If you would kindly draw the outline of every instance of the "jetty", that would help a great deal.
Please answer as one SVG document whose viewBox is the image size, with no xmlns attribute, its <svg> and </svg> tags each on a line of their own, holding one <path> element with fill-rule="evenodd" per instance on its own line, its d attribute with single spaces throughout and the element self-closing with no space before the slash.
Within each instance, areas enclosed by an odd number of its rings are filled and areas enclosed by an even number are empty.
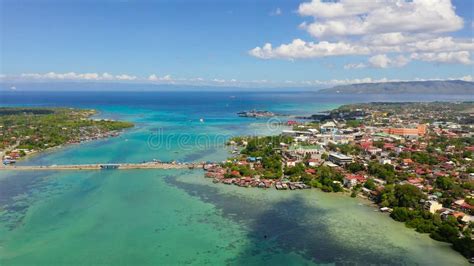
<svg viewBox="0 0 474 266">
<path fill-rule="evenodd" d="M 203 169 L 207 163 L 179 163 L 173 162 L 169 163 L 161 162 L 145 162 L 143 163 L 114 163 L 92 164 L 80 164 L 58 165 L 5 165 L 0 167 L 0 171 L 3 170 L 24 171 L 51 170 L 117 170 L 140 169 Z"/>
</svg>

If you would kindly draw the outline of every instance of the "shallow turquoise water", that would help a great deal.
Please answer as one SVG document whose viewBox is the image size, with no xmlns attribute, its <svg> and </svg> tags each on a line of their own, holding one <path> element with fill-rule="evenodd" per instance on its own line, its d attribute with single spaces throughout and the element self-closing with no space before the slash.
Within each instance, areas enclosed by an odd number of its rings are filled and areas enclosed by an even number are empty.
<svg viewBox="0 0 474 266">
<path fill-rule="evenodd" d="M 363 264 L 467 265 L 467 261 L 445 244 L 434 241 L 377 212 L 365 202 L 340 195 L 323 193 L 316 190 L 282 192 L 274 190 L 245 189 L 213 183 L 202 177 L 202 170 L 114 170 L 108 171 L 34 172 L 0 172 L 0 265 L 92 265 L 223 264 L 264 264 L 287 265 L 352 263 Z M 258 108 L 295 114 L 308 114 L 337 106 L 337 100 L 317 101 L 306 97 L 269 95 L 262 97 L 250 96 L 248 100 L 226 95 L 186 98 L 183 94 L 163 99 L 155 95 L 125 105 L 117 95 L 108 102 L 96 102 L 92 99 L 75 97 L 70 103 L 63 98 L 54 100 L 56 96 L 35 101 L 50 105 L 65 104 L 98 108 L 101 112 L 99 116 L 134 121 L 137 126 L 120 137 L 64 147 L 30 158 L 21 164 L 52 164 L 110 162 L 138 162 L 151 159 L 189 161 L 223 160 L 227 155 L 222 143 L 230 135 L 274 133 L 264 120 L 243 119 L 235 116 L 236 111 Z"/>
</svg>

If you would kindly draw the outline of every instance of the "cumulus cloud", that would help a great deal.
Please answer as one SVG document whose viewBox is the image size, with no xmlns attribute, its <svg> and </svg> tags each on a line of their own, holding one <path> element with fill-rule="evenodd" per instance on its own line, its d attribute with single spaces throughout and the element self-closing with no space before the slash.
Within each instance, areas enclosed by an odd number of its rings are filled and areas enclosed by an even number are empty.
<svg viewBox="0 0 474 266">
<path fill-rule="evenodd" d="M 137 79 L 136 76 L 124 74 L 116 75 L 115 76 L 108 73 L 98 74 L 100 73 L 83 73 L 69 72 L 63 73 L 50 72 L 46 73 L 24 73 L 20 75 L 20 78 L 28 80 L 53 80 L 76 81 L 113 81 L 117 80 L 122 81 L 132 81 Z"/>
<path fill-rule="evenodd" d="M 314 16 L 314 22 L 307 24 L 307 31 L 315 37 L 358 35 L 374 34 L 392 32 L 405 32 L 412 33 L 429 32 L 436 33 L 457 31 L 463 27 L 463 22 L 462 18 L 456 15 L 454 8 L 450 0 L 421 0 L 405 1 L 401 0 L 369 1 L 347 0 L 342 0 L 338 2 L 333 2 L 318 0 L 314 0 L 309 3 L 304 3 L 300 5 L 298 11 L 301 16 Z"/>
<path fill-rule="evenodd" d="M 116 75 L 118 76 L 114 77 L 118 80 L 136 80 L 137 78 L 136 76 L 132 76 L 124 74 L 120 75 Z"/>
<path fill-rule="evenodd" d="M 379 54 L 381 55 L 376 55 L 369 58 L 369 62 L 372 67 L 379 68 L 397 67 L 401 67 L 407 64 L 407 63 L 411 60 L 401 55 L 398 56 L 394 58 L 391 58 L 384 54 Z"/>
<path fill-rule="evenodd" d="M 445 63 L 454 63 L 463 64 L 467 65 L 472 64 L 472 60 L 470 58 L 470 52 L 466 51 L 460 51 L 458 52 L 452 52 L 430 53 L 415 53 L 411 54 L 411 58 L 413 59 L 430 62 Z"/>
<path fill-rule="evenodd" d="M 107 81 L 137 83 L 162 84 L 170 84 L 200 86 L 236 87 L 249 88 L 282 88 L 295 87 L 318 88 L 349 84 L 384 82 L 405 81 L 448 80 L 456 80 L 473 81 L 473 76 L 467 75 L 456 78 L 435 78 L 427 79 L 417 78 L 410 80 L 364 77 L 360 78 L 348 79 L 314 80 L 289 80 L 279 81 L 263 79 L 249 80 L 243 80 L 215 78 L 205 79 L 200 77 L 194 78 L 172 78 L 169 74 L 161 77 L 154 74 L 144 78 L 126 74 L 119 75 L 88 73 L 79 74 L 74 72 L 62 73 L 49 72 L 44 74 L 36 73 L 26 73 L 18 75 L 12 75 L 0 74 L 2 78 L 2 82 L 8 82 L 10 90 L 16 89 L 15 82 L 32 81 L 66 81 L 70 80 L 95 81 Z M 389 67 L 397 64 L 399 59 L 392 57 L 381 55 L 377 62 L 382 66 Z M 347 69 L 355 68 L 374 67 L 366 64 L 348 64 Z"/>
<path fill-rule="evenodd" d="M 451 37 L 441 37 L 437 38 L 430 39 L 417 41 L 406 44 L 406 50 L 413 51 L 425 51 L 434 52 L 449 51 L 470 50 L 474 50 L 474 44 L 473 39 L 464 40 L 462 39 L 456 40 Z"/>
<path fill-rule="evenodd" d="M 473 39 L 454 38 L 445 34 L 461 29 L 464 23 L 462 18 L 456 14 L 451 0 L 391 0 L 369 1 L 347 0 L 333 1 L 314 0 L 299 5 L 298 12 L 302 17 L 312 17 L 312 21 L 304 21 L 299 27 L 318 40 L 316 42 L 306 41 L 297 38 L 289 43 L 274 46 L 270 43 L 250 49 L 249 54 L 260 59 L 296 59 L 313 58 L 329 56 L 360 55 L 376 56 L 370 59 L 375 62 L 372 67 L 399 67 L 407 64 L 409 60 L 421 60 L 420 57 L 409 55 L 413 53 L 421 54 L 428 53 L 435 53 L 430 57 L 452 57 L 452 60 L 429 60 L 429 55 L 422 56 L 426 62 L 445 62 L 466 64 L 470 59 L 460 60 L 461 56 L 455 53 L 474 51 Z M 403 57 L 386 58 L 379 56 L 387 53 L 398 54 Z M 345 69 L 354 68 L 357 64 L 348 64 Z"/>
<path fill-rule="evenodd" d="M 279 58 L 289 59 L 306 58 L 311 58 L 327 56 L 356 55 L 355 54 L 361 55 L 370 53 L 369 48 L 353 45 L 349 43 L 341 42 L 332 43 L 324 41 L 318 43 L 310 42 L 306 42 L 300 39 L 295 39 L 291 44 L 283 44 L 277 47 L 273 48 L 270 43 L 265 44 L 262 48 L 257 47 L 249 51 L 249 54 L 258 58 L 264 59 Z"/>
<path fill-rule="evenodd" d="M 162 77 L 160 77 L 154 74 L 153 74 L 148 77 L 149 82 L 150 81 L 155 82 L 170 82 L 174 80 L 172 78 L 171 75 L 166 75 Z"/>
</svg>

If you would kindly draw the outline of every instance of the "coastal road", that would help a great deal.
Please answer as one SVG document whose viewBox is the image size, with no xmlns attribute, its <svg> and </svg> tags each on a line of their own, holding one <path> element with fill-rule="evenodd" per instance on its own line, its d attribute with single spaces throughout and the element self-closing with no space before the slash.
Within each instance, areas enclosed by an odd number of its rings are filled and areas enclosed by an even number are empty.
<svg viewBox="0 0 474 266">
<path fill-rule="evenodd" d="M 162 163 L 155 162 L 151 163 L 129 163 L 107 164 L 88 164 L 66 165 L 51 165 L 43 166 L 45 165 L 31 166 L 20 166 L 12 165 L 4 166 L 0 167 L 0 171 L 5 170 L 22 171 L 35 170 L 107 170 L 111 169 L 116 170 L 139 169 L 186 169 L 184 168 L 193 169 L 202 169 L 204 165 L 201 163 Z"/>
</svg>

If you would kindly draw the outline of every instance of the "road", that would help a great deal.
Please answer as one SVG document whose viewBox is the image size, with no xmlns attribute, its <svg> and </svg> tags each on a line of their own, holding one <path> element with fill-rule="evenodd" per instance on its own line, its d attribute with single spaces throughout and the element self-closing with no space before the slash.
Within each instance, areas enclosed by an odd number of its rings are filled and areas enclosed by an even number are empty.
<svg viewBox="0 0 474 266">
<path fill-rule="evenodd" d="M 34 171 L 39 170 L 108 170 L 102 167 L 108 166 L 114 170 L 141 169 L 198 169 L 202 169 L 204 165 L 203 163 L 172 163 L 150 162 L 146 163 L 129 163 L 107 164 L 83 164 L 61 165 L 49 165 L 27 166 L 9 165 L 0 167 L 0 171 L 3 170 L 23 171 L 34 170 Z"/>
</svg>

